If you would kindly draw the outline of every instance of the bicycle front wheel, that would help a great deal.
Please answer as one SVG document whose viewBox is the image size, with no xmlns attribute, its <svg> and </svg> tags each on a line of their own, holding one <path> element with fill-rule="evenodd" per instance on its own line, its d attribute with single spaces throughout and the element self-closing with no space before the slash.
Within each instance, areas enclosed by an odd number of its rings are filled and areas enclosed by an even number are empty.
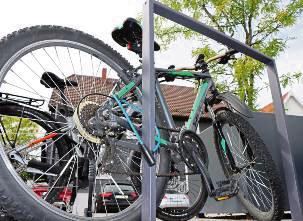
<svg viewBox="0 0 303 221">
<path fill-rule="evenodd" d="M 131 182 L 130 176 L 131 172 L 125 163 L 129 153 L 126 149 L 116 148 L 114 153 L 107 150 L 108 146 L 94 143 L 79 131 L 75 124 L 73 116 L 80 100 L 89 94 L 103 93 L 108 94 L 115 83 L 125 84 L 129 77 L 124 73 L 131 68 L 130 64 L 115 51 L 98 39 L 79 31 L 68 28 L 53 26 L 38 26 L 24 29 L 9 35 L 0 42 L 0 82 L 1 100 L 32 108 L 42 113 L 49 113 L 55 120 L 54 124 L 63 123 L 60 127 L 60 133 L 70 141 L 70 148 L 64 152 L 72 154 L 56 157 L 56 161 L 63 161 L 55 177 L 66 174 L 67 179 L 57 188 L 61 190 L 56 192 L 56 199 L 51 202 L 43 199 L 49 195 L 49 190 L 56 186 L 48 184 L 46 191 L 38 196 L 28 181 L 22 180 L 22 175 L 8 155 L 2 139 L 0 151 L 0 192 L 1 200 L 0 205 L 18 220 L 74 221 L 79 220 L 140 220 L 140 210 L 142 198 Z M 93 195 L 93 215 L 89 218 L 85 216 L 88 195 L 87 188 L 87 174 L 83 172 L 87 166 L 81 161 L 85 157 L 84 148 L 93 149 L 97 173 Z M 170 161 L 169 151 L 162 149 L 157 153 L 157 169 L 159 173 L 168 173 Z M 167 180 L 163 178 L 157 178 L 157 197 L 159 201 Z M 96 106 L 105 100 L 92 96 L 90 98 L 94 105 L 85 113 L 90 114 Z M 109 212 L 109 203 L 103 199 L 110 195 L 105 193 L 109 188 L 113 195 L 111 207 L 117 211 Z M 57 143 L 56 139 L 46 139 L 50 146 L 59 144 L 57 149 L 61 150 L 68 146 Z M 108 170 L 99 170 L 99 164 L 105 159 Z M 54 73 L 60 80 L 53 78 L 42 78 L 43 74 L 49 76 Z M 110 160 L 103 155 L 110 152 L 114 157 Z M 41 178 L 48 176 L 50 171 L 46 170 L 41 174 Z M 32 130 L 35 138 L 41 131 Z M 10 128 L 18 128 L 18 124 L 11 123 Z M 46 156 L 41 151 L 38 156 Z M 12 149 L 14 150 L 20 146 L 16 145 Z M 119 134 L 124 137 L 129 135 Z M 102 203 L 96 203 L 99 199 Z M 24 162 L 24 167 L 28 166 Z M 56 179 L 52 181 L 58 183 Z"/>
<path fill-rule="evenodd" d="M 238 197 L 251 215 L 258 220 L 263 221 L 280 220 L 283 213 L 283 209 L 281 196 L 282 191 L 281 182 L 274 162 L 264 143 L 255 130 L 246 120 L 237 114 L 230 111 L 221 110 L 216 113 L 216 118 L 219 129 L 217 132 L 215 129 L 216 142 L 217 150 L 224 170 L 227 177 L 237 181 L 239 188 Z"/>
</svg>

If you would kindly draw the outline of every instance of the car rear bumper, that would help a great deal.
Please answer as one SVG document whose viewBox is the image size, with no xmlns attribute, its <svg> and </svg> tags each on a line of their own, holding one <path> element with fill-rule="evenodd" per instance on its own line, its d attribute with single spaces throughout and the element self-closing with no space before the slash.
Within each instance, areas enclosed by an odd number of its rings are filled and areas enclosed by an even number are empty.
<svg viewBox="0 0 303 221">
<path fill-rule="evenodd" d="M 102 202 L 97 203 L 96 207 L 97 213 L 115 212 L 120 212 L 118 211 L 126 209 L 129 205 L 133 203 L 133 201 L 128 201 L 124 200 L 126 201 L 118 201 L 118 204 L 116 201 L 112 201 Z"/>
</svg>

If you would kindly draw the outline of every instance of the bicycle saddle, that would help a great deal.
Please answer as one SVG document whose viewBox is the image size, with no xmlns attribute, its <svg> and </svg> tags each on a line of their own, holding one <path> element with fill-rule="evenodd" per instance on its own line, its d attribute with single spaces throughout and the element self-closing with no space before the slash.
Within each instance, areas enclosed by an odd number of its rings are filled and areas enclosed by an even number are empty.
<svg viewBox="0 0 303 221">
<path fill-rule="evenodd" d="M 141 55 L 142 51 L 142 28 L 141 26 L 136 19 L 132 18 L 127 18 L 124 22 L 122 26 L 114 29 L 112 32 L 112 37 L 117 43 L 123 47 L 127 47 L 127 49 L 132 51 L 140 55 Z M 160 47 L 158 43 L 156 41 L 154 44 L 154 50 L 159 52 L 160 48 Z"/>
<path fill-rule="evenodd" d="M 65 80 L 58 77 L 58 76 L 53 73 L 49 72 L 44 72 L 41 77 L 40 82 L 43 85 L 47 88 L 56 88 L 60 89 L 64 88 L 68 86 L 73 86 L 77 87 L 78 85 L 78 83 L 74 81 L 69 80 L 67 81 L 63 81 Z"/>
</svg>

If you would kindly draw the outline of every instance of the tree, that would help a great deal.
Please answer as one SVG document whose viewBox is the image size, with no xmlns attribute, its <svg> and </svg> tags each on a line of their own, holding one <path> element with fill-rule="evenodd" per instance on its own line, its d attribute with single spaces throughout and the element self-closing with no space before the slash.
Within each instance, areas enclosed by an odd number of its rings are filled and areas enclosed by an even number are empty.
<svg viewBox="0 0 303 221">
<path fill-rule="evenodd" d="M 1 126 L 1 132 L 2 132 L 1 136 L 3 144 L 5 144 L 5 150 L 7 151 L 12 149 L 18 147 L 29 144 L 31 141 L 36 139 L 42 134 L 39 134 L 39 132 L 43 132 L 37 123 L 34 122 L 29 119 L 25 118 L 21 118 L 12 116 L 3 116 L 0 118 Z M 31 179 L 32 175 L 24 170 L 19 173 L 19 174 L 21 178 L 25 181 L 29 179 Z M 23 154 L 27 154 L 25 151 L 24 153 L 20 153 L 23 155 Z"/>
<path fill-rule="evenodd" d="M 187 14 L 195 19 L 203 22 L 232 37 L 234 37 L 271 57 L 277 57 L 285 48 L 287 43 L 291 38 L 281 36 L 281 32 L 287 28 L 293 26 L 303 11 L 303 0 L 280 1 L 274 0 L 161 0 L 161 2 L 176 10 Z M 211 67 L 215 77 L 216 82 L 221 89 L 227 89 L 233 91 L 252 108 L 256 108 L 255 103 L 257 93 L 261 88 L 256 85 L 256 81 L 261 75 L 264 69 L 264 64 L 242 54 L 238 59 L 233 61 L 227 66 L 220 66 L 216 65 Z M 180 36 L 189 39 L 201 38 L 197 33 L 161 18 L 157 17 L 155 22 L 156 26 L 156 35 L 162 42 L 166 46 Z M 206 58 L 214 55 L 218 53 L 222 50 L 222 46 L 214 48 L 208 40 L 202 37 L 202 46 L 191 52 L 194 56 L 200 53 L 205 54 Z M 289 73 L 283 76 L 284 86 L 296 79 L 301 78 L 301 73 L 296 72 L 295 74 Z M 227 79 L 226 75 L 230 75 Z"/>
<path fill-rule="evenodd" d="M 39 126 L 34 122 L 26 118 L 22 118 L 10 116 L 2 116 L 1 119 L 1 123 L 3 127 L 1 130 L 5 129 L 5 136 L 2 134 L 5 138 L 5 142 L 9 141 L 16 146 L 24 145 L 29 143 L 31 141 L 38 138 L 39 134 L 39 129 L 41 130 Z"/>
</svg>

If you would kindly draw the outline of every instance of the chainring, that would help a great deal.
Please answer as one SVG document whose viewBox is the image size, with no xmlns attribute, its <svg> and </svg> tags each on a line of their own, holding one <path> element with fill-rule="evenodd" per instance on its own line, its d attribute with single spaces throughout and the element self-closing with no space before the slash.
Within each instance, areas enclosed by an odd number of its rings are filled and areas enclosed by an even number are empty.
<svg viewBox="0 0 303 221">
<path fill-rule="evenodd" d="M 208 162 L 209 162 L 208 158 L 208 154 L 205 146 L 203 142 L 199 136 L 194 132 L 190 130 L 184 130 L 180 132 L 179 140 L 179 144 L 178 151 L 181 156 L 182 157 L 184 162 L 187 166 L 188 168 L 195 172 L 199 171 L 196 163 L 194 159 L 193 155 L 199 156 L 202 160 L 206 167 L 208 167 Z"/>
</svg>

